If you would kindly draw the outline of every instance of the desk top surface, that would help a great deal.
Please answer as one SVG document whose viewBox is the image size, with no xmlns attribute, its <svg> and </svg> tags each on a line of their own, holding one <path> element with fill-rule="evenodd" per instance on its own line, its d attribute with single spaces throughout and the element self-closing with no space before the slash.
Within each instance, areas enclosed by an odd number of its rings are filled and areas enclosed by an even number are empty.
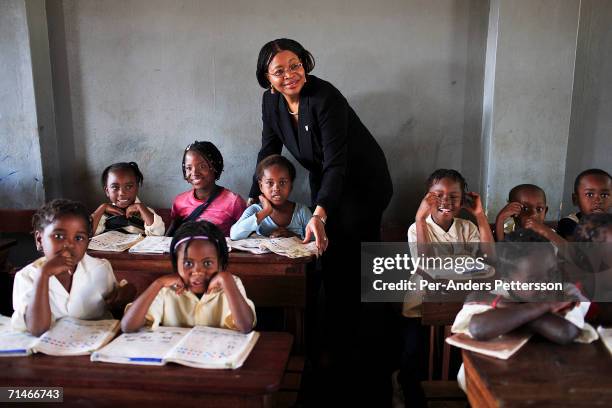
<svg viewBox="0 0 612 408">
<path fill-rule="evenodd" d="M 0 358 L 0 386 L 61 386 L 65 388 L 98 390 L 103 389 L 112 389 L 115 394 L 126 393 L 126 399 L 131 391 L 171 394 L 228 394 L 261 395 L 273 392 L 279 388 L 288 359 L 292 343 L 292 337 L 289 333 L 271 332 L 262 332 L 257 344 L 241 368 L 233 370 L 222 370 L 200 369 L 170 363 L 164 366 L 155 366 L 133 365 L 91 362 L 88 356 L 66 357 L 56 357 L 39 354 L 27 357 L 10 357 Z"/>
<path fill-rule="evenodd" d="M 533 338 L 509 360 L 501 360 L 462 350 L 469 387 L 471 380 L 482 385 L 489 397 L 487 406 L 517 407 L 522 406 L 549 406 L 553 407 L 568 406 L 612 406 L 612 357 L 600 340 L 590 344 L 575 343 L 564 346 L 551 343 L 542 339 Z"/>
</svg>

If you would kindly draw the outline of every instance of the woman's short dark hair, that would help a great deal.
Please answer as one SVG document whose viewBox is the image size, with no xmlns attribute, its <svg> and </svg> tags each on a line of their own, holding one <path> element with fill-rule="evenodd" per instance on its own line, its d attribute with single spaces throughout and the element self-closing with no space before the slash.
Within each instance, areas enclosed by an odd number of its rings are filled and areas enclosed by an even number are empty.
<svg viewBox="0 0 612 408">
<path fill-rule="evenodd" d="M 193 239 L 184 241 L 185 238 L 199 237 L 199 239 L 205 239 L 216 247 L 219 266 L 222 271 L 226 269 L 228 264 L 229 256 L 227 244 L 224 234 L 217 226 L 207 221 L 190 221 L 181 225 L 176 232 L 171 242 L 170 249 L 172 263 L 174 272 L 178 273 L 177 262 L 178 264 L 177 244 L 181 241 L 186 242 L 183 251 L 186 256 L 187 250 Z"/>
<path fill-rule="evenodd" d="M 38 209 L 32 218 L 32 226 L 34 232 L 38 231 L 41 232 L 49 225 L 54 223 L 58 219 L 69 216 L 82 218 L 86 226 L 88 235 L 91 236 L 92 232 L 92 220 L 89 212 L 83 204 L 79 202 L 65 199 L 54 199 Z"/>
<path fill-rule="evenodd" d="M 143 175 L 139 169 L 137 163 L 133 162 L 121 162 L 112 164 L 104 169 L 102 173 L 101 179 L 102 187 L 105 188 L 107 183 L 109 172 L 123 172 L 130 171 L 135 175 L 136 181 L 138 185 L 142 185 L 144 179 Z"/>
<path fill-rule="evenodd" d="M 261 87 L 266 88 L 270 88 L 270 82 L 267 77 L 268 69 L 273 58 L 281 51 L 290 51 L 297 55 L 306 73 L 311 72 L 315 66 L 315 60 L 311 53 L 304 48 L 301 44 L 294 40 L 285 38 L 280 38 L 266 43 L 260 50 L 257 63 L 256 76 Z"/>
<path fill-rule="evenodd" d="M 208 141 L 195 141 L 185 148 L 182 160 L 182 167 L 183 177 L 186 178 L 185 160 L 187 152 L 194 151 L 203 157 L 212 168 L 215 174 L 215 180 L 219 179 L 224 167 L 223 158 L 221 153 L 213 143 Z"/>
<path fill-rule="evenodd" d="M 263 178 L 263 174 L 266 169 L 272 166 L 277 165 L 286 169 L 292 182 L 296 181 L 295 180 L 296 174 L 296 170 L 294 165 L 285 157 L 279 154 L 276 154 L 265 157 L 257 166 L 256 169 L 256 175 L 258 182 Z"/>
</svg>

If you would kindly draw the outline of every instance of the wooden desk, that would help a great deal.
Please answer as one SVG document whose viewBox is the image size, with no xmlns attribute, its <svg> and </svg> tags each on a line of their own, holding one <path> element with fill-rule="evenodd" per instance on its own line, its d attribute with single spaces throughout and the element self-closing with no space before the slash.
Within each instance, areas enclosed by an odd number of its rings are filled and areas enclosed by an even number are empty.
<svg viewBox="0 0 612 408">
<path fill-rule="evenodd" d="M 293 259 L 273 254 L 256 255 L 244 252 L 232 251 L 229 258 L 228 271 L 241 278 L 248 296 L 257 307 L 281 307 L 285 310 L 284 330 L 294 334 L 296 351 L 301 351 L 303 344 L 303 337 L 304 311 L 306 303 L 306 275 L 307 265 L 313 259 L 308 257 Z M 90 256 L 109 259 L 118 280 L 125 279 L 134 284 L 139 295 L 158 277 L 173 272 L 170 255 L 132 254 L 126 252 L 87 251 Z"/>
<path fill-rule="evenodd" d="M 159 367 L 89 362 L 89 356 L 67 357 L 55 357 L 38 354 L 28 357 L 0 358 L 0 386 L 64 386 L 64 402 L 60 404 L 42 404 L 46 406 L 77 406 L 118 407 L 130 406 L 171 408 L 200 406 L 205 407 L 260 407 L 271 405 L 274 392 L 278 390 L 287 364 L 292 343 L 292 336 L 286 333 L 262 332 L 259 340 L 243 366 L 235 370 L 206 370 L 171 364 Z"/>
<path fill-rule="evenodd" d="M 612 406 L 612 357 L 599 340 L 590 344 L 581 344 L 575 343 L 565 346 L 556 345 L 547 341 L 533 338 L 524 347 L 508 360 L 500 360 L 463 350 L 463 359 L 465 367 L 468 398 L 472 407 L 523 407 L 527 406 L 548 407 L 570 407 L 579 406 L 590 407 L 597 406 L 608 407 Z"/>
</svg>

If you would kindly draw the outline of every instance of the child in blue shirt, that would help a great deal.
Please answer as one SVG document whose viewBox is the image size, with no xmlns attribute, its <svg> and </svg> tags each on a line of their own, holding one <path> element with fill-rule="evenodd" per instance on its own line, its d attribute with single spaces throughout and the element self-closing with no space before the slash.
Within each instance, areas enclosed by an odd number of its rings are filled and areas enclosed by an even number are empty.
<svg viewBox="0 0 612 408">
<path fill-rule="evenodd" d="M 231 227 L 230 238 L 234 240 L 246 238 L 254 232 L 259 235 L 271 237 L 287 237 L 296 236 L 304 240 L 305 228 L 312 216 L 311 210 L 304 204 L 296 203 L 288 200 L 296 174 L 295 166 L 285 157 L 277 154 L 267 157 L 258 164 L 256 174 L 260 189 L 264 193 L 259 198 L 259 203 L 248 207 L 237 222 Z"/>
</svg>

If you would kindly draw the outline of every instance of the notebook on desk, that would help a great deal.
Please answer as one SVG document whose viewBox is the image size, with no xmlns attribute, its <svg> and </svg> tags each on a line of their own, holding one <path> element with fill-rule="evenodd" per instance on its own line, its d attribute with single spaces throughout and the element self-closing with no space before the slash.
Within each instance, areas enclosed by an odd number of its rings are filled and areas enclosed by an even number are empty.
<svg viewBox="0 0 612 408">
<path fill-rule="evenodd" d="M 105 347 L 92 354 L 91 359 L 93 361 L 127 364 L 162 365 L 171 362 L 197 368 L 220 369 L 233 369 L 241 367 L 255 345 L 259 336 L 257 332 L 246 334 L 231 330 L 201 326 L 196 326 L 192 328 L 168 327 L 161 326 L 154 330 L 143 329 L 135 333 L 124 333 Z"/>
<path fill-rule="evenodd" d="M 96 236 L 92 237 L 88 246 L 89 250 L 117 252 L 122 252 L 138 243 L 145 238 L 141 234 L 128 234 L 117 231 L 108 231 Z"/>
<path fill-rule="evenodd" d="M 119 320 L 107 320 L 89 321 L 68 317 L 61 318 L 46 332 L 38 338 L 26 332 L 15 332 L 10 329 L 10 318 L 2 316 L 0 328 L 0 355 L 5 357 L 24 356 L 37 352 L 55 356 L 66 356 L 87 355 L 109 342 L 119 332 Z"/>
<path fill-rule="evenodd" d="M 461 333 L 454 334 L 446 339 L 447 343 L 453 346 L 464 349 L 496 358 L 505 360 L 509 358 L 528 342 L 531 335 L 527 333 L 518 332 L 514 332 L 499 336 L 493 339 L 484 341 L 475 340 L 468 335 Z"/>
</svg>

